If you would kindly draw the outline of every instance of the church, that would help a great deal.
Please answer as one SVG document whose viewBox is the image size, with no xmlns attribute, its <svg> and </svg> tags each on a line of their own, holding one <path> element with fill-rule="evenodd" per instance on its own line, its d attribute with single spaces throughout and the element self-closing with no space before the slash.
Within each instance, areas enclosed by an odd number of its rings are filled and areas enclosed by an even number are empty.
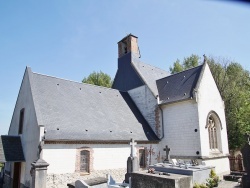
<svg viewBox="0 0 250 188">
<path fill-rule="evenodd" d="M 118 68 L 111 88 L 107 88 L 58 78 L 33 72 L 30 67 L 26 68 L 21 85 L 7 136 L 1 136 L 0 146 L 12 148 L 19 154 L 8 156 L 6 151 L 0 151 L 1 162 L 5 162 L 5 175 L 12 179 L 16 186 L 21 184 L 25 187 L 31 187 L 31 163 L 41 158 L 49 164 L 47 174 L 64 174 L 79 173 L 83 176 L 102 170 L 126 168 L 127 158 L 130 154 L 130 140 L 134 139 L 137 143 L 136 148 L 140 169 L 146 169 L 149 165 L 161 162 L 167 157 L 164 148 L 170 148 L 169 154 L 171 159 L 191 160 L 196 159 L 198 163 L 213 166 L 218 175 L 229 173 L 227 130 L 224 111 L 225 107 L 206 60 L 202 65 L 171 75 L 166 71 L 142 62 L 140 58 L 140 53 L 137 36 L 130 34 L 118 42 Z"/>
</svg>

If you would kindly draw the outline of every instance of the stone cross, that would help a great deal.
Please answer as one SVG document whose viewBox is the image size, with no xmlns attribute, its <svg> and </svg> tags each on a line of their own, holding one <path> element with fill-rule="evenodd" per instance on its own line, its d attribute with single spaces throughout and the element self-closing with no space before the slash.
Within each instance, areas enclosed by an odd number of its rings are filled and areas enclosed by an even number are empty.
<svg viewBox="0 0 250 188">
<path fill-rule="evenodd" d="M 136 156 L 136 152 L 134 151 L 136 151 L 135 146 L 137 143 L 138 142 L 134 142 L 134 139 L 131 139 L 130 146 L 131 144 L 131 152 L 130 156 L 133 157 L 134 157 Z"/>
<path fill-rule="evenodd" d="M 43 158 L 43 154 L 44 142 L 44 138 L 43 136 L 40 142 L 39 141 L 38 150 L 38 159 L 42 159 Z"/>
<path fill-rule="evenodd" d="M 166 151 L 166 160 L 165 158 L 164 162 L 169 162 L 169 153 L 170 149 L 167 144 L 166 147 L 162 150 Z"/>
</svg>

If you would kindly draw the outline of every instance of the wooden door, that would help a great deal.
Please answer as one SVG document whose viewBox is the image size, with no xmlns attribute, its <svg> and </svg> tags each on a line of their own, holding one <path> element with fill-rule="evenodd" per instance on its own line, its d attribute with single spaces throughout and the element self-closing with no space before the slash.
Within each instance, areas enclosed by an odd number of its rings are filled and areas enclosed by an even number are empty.
<svg viewBox="0 0 250 188">
<path fill-rule="evenodd" d="M 89 151 L 84 150 L 80 152 L 80 172 L 81 172 L 89 173 Z"/>
<path fill-rule="evenodd" d="M 21 169 L 21 163 L 19 162 L 15 162 L 14 165 L 13 181 L 13 188 L 18 188 L 20 187 L 20 183 Z"/>
</svg>

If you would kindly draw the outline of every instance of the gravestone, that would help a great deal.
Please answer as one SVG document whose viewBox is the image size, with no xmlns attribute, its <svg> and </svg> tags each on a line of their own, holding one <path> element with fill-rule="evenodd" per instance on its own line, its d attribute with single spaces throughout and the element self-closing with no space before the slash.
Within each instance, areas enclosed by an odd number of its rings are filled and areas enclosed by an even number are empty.
<svg viewBox="0 0 250 188">
<path fill-rule="evenodd" d="M 130 146 L 131 144 L 131 153 L 127 160 L 127 173 L 125 175 L 125 183 L 129 183 L 129 178 L 131 177 L 131 173 L 139 170 L 139 164 L 138 159 L 136 155 L 136 150 L 135 145 L 138 143 L 134 142 L 134 139 L 131 139 Z"/>
<path fill-rule="evenodd" d="M 32 163 L 31 164 L 31 171 L 30 171 L 32 178 L 32 188 L 46 188 L 46 181 L 47 173 L 47 169 L 49 165 L 46 161 L 42 159 L 43 155 L 43 151 L 44 141 L 42 138 L 42 141 L 40 141 L 38 148 L 39 149 L 38 154 L 38 159 Z"/>
<path fill-rule="evenodd" d="M 166 151 L 166 160 L 165 158 L 163 162 L 165 163 L 169 163 L 170 161 L 169 156 L 170 148 L 168 146 L 167 144 L 166 147 L 162 150 Z"/>
<path fill-rule="evenodd" d="M 47 172 L 47 168 L 49 165 L 46 161 L 42 159 L 38 159 L 38 160 L 32 163 L 31 162 L 32 169 L 31 167 L 32 182 L 32 186 L 30 187 L 35 188 L 46 188 L 46 180 Z"/>
<path fill-rule="evenodd" d="M 107 178 L 100 177 L 96 177 L 96 178 L 85 180 L 79 180 L 75 181 L 75 188 L 107 188 Z"/>
<path fill-rule="evenodd" d="M 249 188 L 250 186 L 250 136 L 248 135 L 246 135 L 246 139 L 247 141 L 244 146 L 241 150 L 241 151 L 243 158 L 243 162 L 246 173 L 242 177 L 242 187 L 245 188 Z"/>
</svg>

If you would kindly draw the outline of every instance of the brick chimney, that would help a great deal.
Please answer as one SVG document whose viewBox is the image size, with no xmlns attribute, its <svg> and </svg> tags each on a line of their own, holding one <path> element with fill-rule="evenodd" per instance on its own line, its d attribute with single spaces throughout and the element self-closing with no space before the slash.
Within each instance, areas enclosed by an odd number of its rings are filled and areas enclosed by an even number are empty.
<svg viewBox="0 0 250 188">
<path fill-rule="evenodd" d="M 138 57 L 140 57 L 140 53 L 138 45 L 138 37 L 135 36 L 131 34 L 129 34 L 120 41 L 118 43 L 118 58 L 119 58 L 126 54 L 131 52 L 132 53 L 138 55 Z"/>
</svg>

